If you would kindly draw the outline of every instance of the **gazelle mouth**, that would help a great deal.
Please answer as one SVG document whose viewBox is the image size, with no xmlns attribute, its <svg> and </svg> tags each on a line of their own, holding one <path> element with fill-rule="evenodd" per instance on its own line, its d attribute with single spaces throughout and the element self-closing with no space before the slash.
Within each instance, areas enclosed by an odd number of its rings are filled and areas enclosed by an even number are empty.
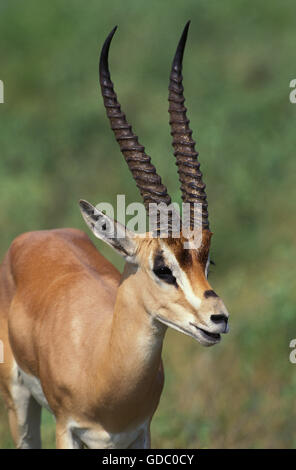
<svg viewBox="0 0 296 470">
<path fill-rule="evenodd" d="M 185 328 L 169 320 L 164 318 L 160 315 L 156 315 L 157 320 L 166 325 L 176 330 L 194 338 L 199 341 L 202 345 L 207 346 L 215 345 L 217 343 L 221 341 L 221 335 L 216 333 L 212 333 L 205 330 L 199 327 L 195 324 L 191 322 L 188 324 L 194 327 L 195 331 Z"/>
<path fill-rule="evenodd" d="M 199 327 L 193 323 L 189 323 L 193 326 L 200 332 L 201 332 L 202 336 L 206 339 L 212 341 L 217 342 L 221 340 L 221 335 L 217 333 L 213 333 L 203 329 Z"/>
</svg>

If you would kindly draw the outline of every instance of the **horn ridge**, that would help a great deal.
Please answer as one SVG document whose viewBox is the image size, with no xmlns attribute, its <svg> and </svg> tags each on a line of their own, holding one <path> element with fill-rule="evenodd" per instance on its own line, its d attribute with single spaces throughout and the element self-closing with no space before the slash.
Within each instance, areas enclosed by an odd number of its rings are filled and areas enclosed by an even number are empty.
<svg viewBox="0 0 296 470">
<path fill-rule="evenodd" d="M 99 67 L 100 83 L 105 109 L 110 122 L 111 128 L 120 147 L 120 149 L 126 161 L 139 189 L 146 209 L 148 211 L 150 203 L 158 203 L 163 202 L 168 205 L 171 203 L 171 199 L 167 192 L 166 186 L 162 184 L 161 177 L 158 175 L 154 166 L 151 162 L 151 158 L 145 152 L 145 148 L 139 143 L 138 138 L 133 132 L 132 127 L 127 121 L 125 116 L 118 101 L 110 75 L 108 60 L 108 55 L 111 41 L 117 28 L 117 25 L 109 34 L 106 39 L 102 48 Z"/>
<path fill-rule="evenodd" d="M 189 20 L 186 24 L 178 44 L 171 68 L 169 87 L 169 108 L 171 132 L 173 139 L 172 143 L 177 165 L 183 201 L 191 203 L 190 212 L 190 226 L 194 227 L 194 208 L 193 203 L 202 203 L 202 225 L 204 229 L 209 229 L 207 202 L 207 198 L 200 168 L 200 164 L 197 159 L 198 153 L 195 149 L 196 142 L 192 139 L 192 131 L 189 126 L 189 120 L 186 115 L 187 109 L 184 104 L 185 100 L 183 93 L 184 89 L 182 83 L 183 79 L 182 72 L 182 63 L 190 22 Z"/>
</svg>

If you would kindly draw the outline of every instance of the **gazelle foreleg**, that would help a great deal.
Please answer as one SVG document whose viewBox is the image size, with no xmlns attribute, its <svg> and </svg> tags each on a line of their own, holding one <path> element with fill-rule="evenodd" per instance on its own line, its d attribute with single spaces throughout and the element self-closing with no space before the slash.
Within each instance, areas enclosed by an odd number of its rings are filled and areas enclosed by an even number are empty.
<svg viewBox="0 0 296 470">
<path fill-rule="evenodd" d="M 28 389 L 24 384 L 22 379 L 16 367 L 13 373 L 12 386 L 11 384 L 10 391 L 11 399 L 8 404 L 8 414 L 11 433 L 17 448 L 28 449 L 37 448 L 41 448 L 41 437 L 40 433 L 41 413 L 41 406 L 36 401 Z"/>
</svg>

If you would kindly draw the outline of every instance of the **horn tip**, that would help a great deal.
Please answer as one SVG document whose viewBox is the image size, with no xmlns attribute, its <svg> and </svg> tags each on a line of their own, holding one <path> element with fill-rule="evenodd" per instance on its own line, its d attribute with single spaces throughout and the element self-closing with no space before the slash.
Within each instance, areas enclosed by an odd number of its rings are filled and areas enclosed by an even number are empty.
<svg viewBox="0 0 296 470">
<path fill-rule="evenodd" d="M 104 75 L 108 76 L 109 74 L 108 61 L 108 57 L 110 44 L 115 33 L 118 27 L 118 25 L 116 25 L 111 31 L 108 35 L 103 45 L 101 52 L 99 65 L 100 75 Z"/>
<path fill-rule="evenodd" d="M 177 48 L 174 58 L 172 66 L 172 69 L 176 71 L 177 72 L 181 72 L 184 51 L 187 39 L 188 32 L 191 21 L 192 20 L 188 20 L 184 28 L 180 39 Z"/>
<path fill-rule="evenodd" d="M 104 43 L 103 48 L 106 46 L 110 45 L 112 39 L 118 27 L 118 25 L 115 25 L 115 26 L 108 35 Z"/>
</svg>

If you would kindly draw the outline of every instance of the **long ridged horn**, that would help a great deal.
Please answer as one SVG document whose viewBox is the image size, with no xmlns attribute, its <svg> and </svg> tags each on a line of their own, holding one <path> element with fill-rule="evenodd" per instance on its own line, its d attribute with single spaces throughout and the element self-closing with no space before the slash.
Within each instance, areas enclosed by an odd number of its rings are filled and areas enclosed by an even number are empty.
<svg viewBox="0 0 296 470">
<path fill-rule="evenodd" d="M 167 205 L 171 203 L 171 199 L 167 192 L 167 188 L 162 184 L 160 176 L 158 175 L 154 166 L 151 162 L 151 158 L 145 153 L 145 148 L 139 143 L 138 138 L 133 132 L 132 126 L 128 124 L 125 115 L 121 110 L 121 107 L 117 100 L 117 96 L 114 90 L 109 71 L 108 58 L 109 49 L 111 41 L 117 28 L 117 25 L 110 33 L 106 39 L 102 48 L 100 59 L 100 66 L 99 66 L 101 90 L 107 115 L 110 121 L 111 126 L 121 150 L 143 198 L 147 212 L 149 208 L 149 203 L 159 203 L 163 202 Z"/>
<path fill-rule="evenodd" d="M 178 167 L 179 179 L 181 184 L 182 198 L 184 202 L 191 203 L 190 212 L 190 225 L 192 229 L 194 225 L 194 208 L 193 203 L 202 203 L 202 227 L 209 230 L 208 214 L 207 207 L 208 207 L 205 189 L 205 185 L 202 180 L 202 174 L 200 170 L 200 164 L 197 158 L 199 153 L 195 151 L 195 142 L 192 138 L 192 134 L 186 114 L 187 109 L 184 105 L 185 99 L 183 93 L 184 89 L 182 85 L 182 62 L 190 21 L 188 21 L 184 29 L 177 48 L 172 65 L 170 77 L 169 90 L 169 108 L 171 132 L 173 139 L 174 154 L 176 158 L 176 163 Z"/>
</svg>

